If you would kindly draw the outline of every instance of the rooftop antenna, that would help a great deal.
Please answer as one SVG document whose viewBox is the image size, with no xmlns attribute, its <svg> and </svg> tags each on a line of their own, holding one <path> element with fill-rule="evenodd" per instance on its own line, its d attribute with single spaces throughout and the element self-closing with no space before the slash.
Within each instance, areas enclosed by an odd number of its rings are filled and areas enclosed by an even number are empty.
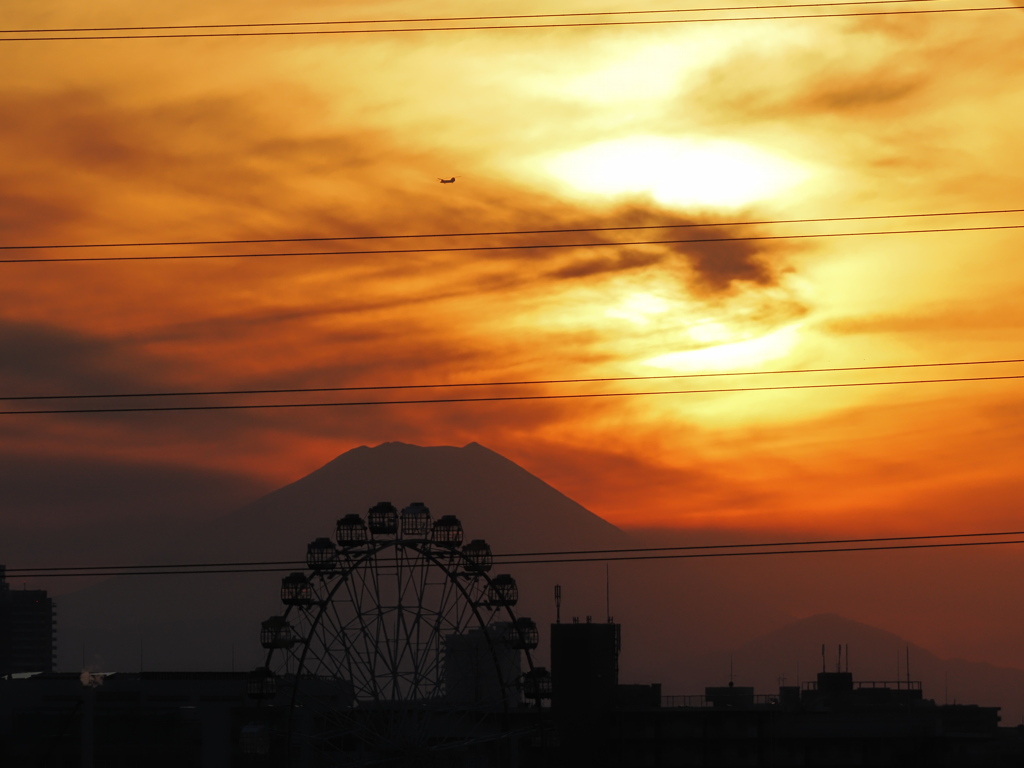
<svg viewBox="0 0 1024 768">
<path fill-rule="evenodd" d="M 826 669 L 825 650 L 825 645 L 824 642 L 821 646 L 822 668 L 822 673 L 824 673 L 828 670 Z"/>
<path fill-rule="evenodd" d="M 561 586 L 557 584 L 554 587 L 554 592 L 556 612 L 556 624 L 560 624 L 561 593 Z"/>
<path fill-rule="evenodd" d="M 845 670 L 848 674 L 849 670 L 849 653 L 848 644 L 846 644 L 845 649 L 846 666 Z"/>
<path fill-rule="evenodd" d="M 606 563 L 606 613 L 607 623 L 612 623 L 612 618 L 610 612 L 610 573 L 609 569 L 610 567 L 608 563 Z"/>
<path fill-rule="evenodd" d="M 908 690 L 909 690 L 911 681 L 909 665 L 909 642 L 906 646 L 906 677 Z"/>
</svg>

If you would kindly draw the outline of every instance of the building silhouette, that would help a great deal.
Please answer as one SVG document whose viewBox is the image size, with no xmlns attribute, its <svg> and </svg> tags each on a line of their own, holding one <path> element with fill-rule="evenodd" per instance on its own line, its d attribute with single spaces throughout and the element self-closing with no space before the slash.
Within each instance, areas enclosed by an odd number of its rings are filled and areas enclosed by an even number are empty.
<svg viewBox="0 0 1024 768">
<path fill-rule="evenodd" d="M 224 768 L 248 765 L 239 747 L 255 704 L 247 695 L 247 673 L 217 672 L 77 673 L 45 673 L 0 681 L 0 765 L 75 768 L 121 768 L 126 766 L 152 768 Z"/>
<path fill-rule="evenodd" d="M 0 564 L 0 676 L 5 677 L 13 674 L 47 672 L 53 671 L 56 650 L 55 605 L 44 590 L 12 590 L 6 580 L 6 567 Z"/>
<path fill-rule="evenodd" d="M 515 706 L 517 702 L 516 689 L 512 686 L 505 684 L 505 680 L 518 680 L 522 674 L 522 662 L 520 650 L 509 642 L 514 626 L 508 622 L 500 622 L 487 628 L 475 628 L 465 633 L 448 635 L 445 639 L 445 701 L 451 705 L 472 706 L 487 709 L 499 709 Z"/>
<path fill-rule="evenodd" d="M 601 768 L 709 766 L 1024 766 L 1024 728 L 1000 727 L 999 708 L 964 704 L 940 705 L 926 698 L 918 681 L 858 681 L 849 670 L 821 671 L 814 680 L 762 694 L 735 682 L 705 688 L 702 694 L 662 696 L 660 684 L 620 684 L 621 625 L 578 619 L 550 626 L 550 670 L 523 665 L 519 650 L 538 647 L 536 624 L 525 618 L 447 637 L 443 662 L 446 682 L 439 718 L 428 719 L 427 701 L 408 701 L 399 706 L 355 701 L 351 681 L 342 677 L 305 680 L 321 709 L 296 704 L 266 667 L 250 672 L 53 673 L 53 604 L 44 591 L 12 590 L 0 577 L 0 626 L 5 674 L 0 679 L 0 764 L 105 768 L 128 766 L 220 768 L 319 768 L 370 753 L 360 746 L 361 724 L 402 723 L 429 730 L 430 740 L 408 753 L 399 738 L 389 752 L 372 751 L 375 766 L 445 768 L 538 768 L 573 765 Z M 332 724 L 328 740 L 315 743 L 299 738 L 316 718 Z M 506 676 L 519 680 L 513 692 L 498 683 Z M 489 651 L 495 644 L 505 648 L 499 655 Z"/>
<path fill-rule="evenodd" d="M 999 708 L 973 705 L 941 705 L 924 698 L 920 681 L 856 681 L 850 671 L 823 671 L 801 686 L 782 686 L 771 694 L 756 694 L 753 687 L 729 685 L 706 687 L 703 694 L 661 697 L 660 685 L 620 685 L 611 673 L 618 658 L 620 627 L 610 624 L 556 624 L 551 626 L 551 738 L 534 742 L 540 747 L 524 757 L 522 765 L 586 764 L 592 768 L 627 768 L 645 766 L 778 766 L 873 765 L 898 766 L 991 766 L 1024 764 L 1024 728 L 999 728 Z"/>
</svg>

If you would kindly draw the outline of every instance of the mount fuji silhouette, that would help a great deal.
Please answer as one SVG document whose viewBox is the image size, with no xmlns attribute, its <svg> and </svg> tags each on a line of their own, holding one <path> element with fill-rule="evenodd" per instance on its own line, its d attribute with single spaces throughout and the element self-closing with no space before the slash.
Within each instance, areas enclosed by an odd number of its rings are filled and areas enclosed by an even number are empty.
<svg viewBox="0 0 1024 768">
<path fill-rule="evenodd" d="M 218 553 L 227 545 L 240 554 L 265 556 L 304 555 L 305 544 L 314 537 L 331 535 L 335 521 L 347 513 L 363 514 L 378 501 L 387 500 L 401 508 L 414 501 L 424 502 L 436 517 L 452 513 L 461 519 L 468 538 L 485 538 L 496 552 L 530 552 L 542 549 L 589 549 L 628 546 L 629 536 L 511 461 L 474 442 L 462 447 L 422 447 L 391 441 L 372 448 L 364 446 L 350 450 L 310 474 L 217 521 L 206 534 L 216 543 Z"/>
<path fill-rule="evenodd" d="M 314 472 L 198 529 L 183 533 L 172 548 L 174 563 L 302 561 L 307 543 L 321 536 L 333 537 L 335 521 L 350 512 L 363 515 L 378 501 L 392 501 L 399 509 L 415 501 L 426 503 L 435 518 L 454 513 L 463 523 L 466 539 L 485 538 L 496 554 L 628 547 L 632 541 L 624 532 L 595 515 L 511 461 L 474 442 L 464 447 L 423 447 L 394 442 L 349 450 Z M 58 666 L 63 670 L 89 666 L 108 670 L 249 668 L 259 662 L 258 632 L 261 620 L 283 611 L 277 598 L 282 572 L 267 573 L 121 577 L 61 597 Z M 557 581 L 576 597 L 593 592 L 593 581 L 603 583 L 603 568 L 599 563 L 557 574 L 557 566 L 545 566 L 528 574 L 514 573 L 524 596 L 519 608 L 549 610 L 551 586 Z"/>
</svg>

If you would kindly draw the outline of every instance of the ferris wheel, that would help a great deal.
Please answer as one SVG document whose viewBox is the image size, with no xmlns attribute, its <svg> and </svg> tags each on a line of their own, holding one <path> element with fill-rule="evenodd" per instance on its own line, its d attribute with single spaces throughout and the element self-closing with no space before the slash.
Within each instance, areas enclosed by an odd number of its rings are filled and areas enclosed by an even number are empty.
<svg viewBox="0 0 1024 768">
<path fill-rule="evenodd" d="M 519 590 L 511 574 L 490 575 L 494 561 L 489 544 L 480 538 L 464 543 L 463 526 L 454 515 L 432 519 L 427 506 L 415 502 L 399 512 L 390 502 L 380 502 L 365 517 L 349 514 L 337 521 L 334 540 L 320 537 L 306 547 L 307 572 L 294 572 L 282 579 L 281 598 L 285 611 L 261 623 L 260 642 L 267 651 L 265 666 L 254 671 L 249 684 L 250 695 L 268 703 L 269 725 L 249 736 L 249 752 L 275 754 L 291 765 L 428 764 L 468 745 L 500 741 L 510 733 L 509 716 L 526 698 L 544 697 L 544 670 L 534 667 L 531 653 L 538 645 L 538 628 L 532 620 L 514 615 Z"/>
</svg>

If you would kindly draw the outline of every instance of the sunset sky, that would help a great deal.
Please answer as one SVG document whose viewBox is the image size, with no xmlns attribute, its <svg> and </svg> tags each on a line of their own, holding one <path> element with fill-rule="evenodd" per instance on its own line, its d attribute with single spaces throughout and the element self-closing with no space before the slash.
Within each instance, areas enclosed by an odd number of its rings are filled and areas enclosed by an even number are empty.
<svg viewBox="0 0 1024 768">
<path fill-rule="evenodd" d="M 21 246 L 484 233 L 676 225 L 686 228 L 310 242 L 1 251 L 2 259 L 421 250 L 414 253 L 0 265 L 0 395 L 24 396 L 413 385 L 710 374 L 707 378 L 274 396 L 5 402 L 1 410 L 221 403 L 323 402 L 714 389 L 970 377 L 1024 376 L 1024 363 L 757 376 L 730 373 L 1024 359 L 1024 213 L 790 223 L 781 221 L 1024 209 L 1024 10 L 971 12 L 531 29 L 397 32 L 429 23 L 276 28 L 272 30 L 393 30 L 373 33 L 134 40 L 0 41 L 0 246 Z M 1018 529 L 1024 486 L 1024 379 L 755 392 L 181 413 L 0 416 L 1 482 L 7 525 L 42 534 L 220 511 L 306 474 L 347 449 L 394 440 L 426 445 L 482 444 L 508 457 L 617 526 L 773 534 L 884 535 Z M 434 18 L 624 10 L 614 2 L 359 2 L 82 3 L 47 0 L 4 6 L 4 30 Z M 662 20 L 981 7 L 954 0 L 752 11 L 432 23 L 440 26 Z M 962 232 L 814 237 L 840 233 L 967 228 Z M 549 246 L 515 250 L 442 250 L 514 245 Z M 630 10 L 685 7 L 657 2 Z"/>
</svg>

